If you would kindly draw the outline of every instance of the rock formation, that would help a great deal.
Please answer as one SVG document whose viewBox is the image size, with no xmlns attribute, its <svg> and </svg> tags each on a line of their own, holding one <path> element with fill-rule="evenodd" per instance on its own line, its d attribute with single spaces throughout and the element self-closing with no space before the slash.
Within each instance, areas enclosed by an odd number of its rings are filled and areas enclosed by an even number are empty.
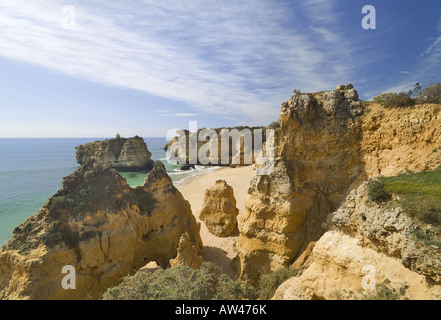
<svg viewBox="0 0 441 320">
<path fill-rule="evenodd" d="M 380 174 L 388 176 L 397 174 L 407 169 L 415 171 L 433 169 L 441 165 L 441 107 L 436 105 L 426 105 L 415 108 L 386 109 L 376 104 L 366 105 L 366 115 L 364 107 L 352 85 L 338 86 L 335 90 L 309 94 L 296 93 L 290 100 L 282 105 L 275 137 L 275 164 L 273 173 L 266 176 L 257 176 L 252 180 L 244 214 L 239 219 L 239 236 L 237 246 L 238 255 L 236 267 L 242 279 L 247 279 L 252 282 L 257 280 L 261 274 L 291 264 L 310 242 L 316 241 L 325 233 L 322 224 L 330 212 L 337 209 L 348 193 L 369 178 Z"/>
<path fill-rule="evenodd" d="M 275 163 L 273 173 L 267 176 L 257 176 L 252 180 L 246 205 L 246 209 L 239 222 L 240 233 L 237 244 L 240 274 L 242 278 L 254 281 L 263 273 L 279 268 L 290 263 L 310 241 L 317 240 L 322 234 L 321 223 L 332 208 L 341 201 L 346 190 L 363 177 L 364 170 L 360 143 L 362 139 L 361 120 L 358 116 L 362 114 L 363 109 L 352 86 L 341 90 L 329 91 L 317 94 L 295 94 L 289 102 L 283 104 L 278 123 L 279 127 L 275 133 Z"/>
<path fill-rule="evenodd" d="M 181 236 L 177 250 L 177 255 L 175 259 L 170 259 L 170 266 L 173 267 L 184 265 L 194 269 L 199 269 L 202 265 L 203 260 L 201 256 L 200 248 L 198 248 L 193 245 L 189 234 L 186 232 Z"/>
<path fill-rule="evenodd" d="M 361 299 L 372 292 L 368 285 L 368 278 L 373 279 L 372 287 L 387 281 L 389 289 L 396 293 L 398 298 L 419 299 L 441 299 L 441 287 L 439 283 L 441 275 L 441 262 L 437 256 L 438 249 L 427 246 L 421 245 L 415 235 L 415 230 L 420 227 L 417 222 L 404 213 L 401 208 L 383 204 L 377 204 L 367 200 L 367 181 L 357 189 L 352 191 L 342 206 L 334 213 L 329 215 L 326 224 L 330 230 L 323 235 L 315 245 L 310 258 L 308 268 L 298 277 L 293 277 L 281 285 L 276 292 L 274 299 Z"/>
<path fill-rule="evenodd" d="M 180 164 L 188 164 L 230 166 L 233 167 L 253 164 L 255 159 L 254 148 L 255 134 L 256 130 L 262 130 L 262 143 L 264 143 L 266 138 L 264 127 L 236 127 L 232 128 L 198 129 L 198 132 L 190 132 L 187 130 L 181 130 L 180 135 L 173 138 L 165 145 L 164 150 L 169 151 L 173 157 L 177 160 L 179 159 Z M 192 136 L 196 142 L 196 149 L 197 159 L 191 159 L 190 140 Z M 225 135 L 225 145 L 223 145 L 222 133 Z"/>
<path fill-rule="evenodd" d="M 102 163 L 107 163 L 114 169 L 122 171 L 146 171 L 152 169 L 153 165 L 153 160 L 151 160 L 151 154 L 148 150 L 147 146 L 142 138 L 137 136 L 128 139 L 122 138 L 119 135 L 115 138 L 102 141 L 97 141 L 76 147 L 77 150 L 76 155 L 77 162 L 82 165 L 89 161 L 94 161 Z"/>
<path fill-rule="evenodd" d="M 208 188 L 205 193 L 204 202 L 199 217 L 206 224 L 209 231 L 213 234 L 219 237 L 227 237 L 236 233 L 237 229 L 237 216 L 239 212 L 238 208 L 236 206 L 236 200 L 234 196 L 233 188 L 223 180 L 216 181 L 215 186 Z"/>
<path fill-rule="evenodd" d="M 173 185 L 162 163 L 157 161 L 143 186 L 132 189 L 120 175 L 106 164 L 89 162 L 64 179 L 62 189 L 49 199 L 42 209 L 14 230 L 14 237 L 4 245 L 0 252 L 0 299 L 76 299 L 99 298 L 105 289 L 119 284 L 120 280 L 151 261 L 155 261 L 164 268 L 169 264 L 169 260 L 177 257 L 179 244 L 183 233 L 196 254 L 200 255 L 202 244 L 199 233 L 200 227 L 191 212 L 190 205 Z M 76 290 L 66 290 L 62 288 L 62 280 L 66 275 L 61 272 L 64 266 L 73 266 L 76 273 Z"/>
</svg>

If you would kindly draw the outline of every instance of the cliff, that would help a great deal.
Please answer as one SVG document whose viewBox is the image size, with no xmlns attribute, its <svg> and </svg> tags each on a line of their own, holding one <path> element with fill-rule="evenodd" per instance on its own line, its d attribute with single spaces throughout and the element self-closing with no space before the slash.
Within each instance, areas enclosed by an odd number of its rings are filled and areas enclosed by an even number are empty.
<svg viewBox="0 0 441 320">
<path fill-rule="evenodd" d="M 14 237 L 4 245 L 0 252 L 0 299 L 77 299 L 98 298 L 108 288 L 116 285 L 125 277 L 153 260 L 163 267 L 168 266 L 170 260 L 177 258 L 182 235 L 187 239 L 187 246 L 191 246 L 194 256 L 200 256 L 202 244 L 199 233 L 200 227 L 192 214 L 190 205 L 173 185 L 162 163 L 157 160 L 153 169 L 146 178 L 144 185 L 133 189 L 126 182 L 117 172 L 106 164 L 88 162 L 72 174 L 64 179 L 62 189 L 49 199 L 42 209 L 14 230 Z M 62 281 L 65 276 L 62 272 L 63 266 L 74 266 L 76 274 L 76 290 L 66 290 L 62 288 Z"/>
<path fill-rule="evenodd" d="M 335 90 L 309 94 L 296 93 L 290 100 L 282 105 L 275 137 L 275 166 L 272 174 L 265 176 L 256 176 L 251 183 L 245 213 L 239 217 L 239 236 L 237 246 L 238 255 L 236 267 L 241 278 L 255 282 L 261 274 L 289 265 L 307 248 L 309 243 L 319 240 L 325 231 L 321 226 L 328 214 L 338 208 L 348 193 L 374 175 L 395 175 L 405 170 L 424 170 L 433 169 L 441 165 L 440 149 L 441 137 L 441 106 L 427 105 L 415 108 L 386 109 L 374 104 L 364 105 L 358 98 L 358 94 L 352 85 L 338 86 Z"/>
<path fill-rule="evenodd" d="M 75 147 L 77 148 L 76 156 L 77 162 L 82 165 L 89 161 L 94 161 L 102 163 L 107 163 L 114 169 L 122 171 L 146 171 L 152 169 L 153 165 L 153 160 L 151 160 L 151 155 L 143 139 L 137 136 L 132 138 L 122 138 L 118 136 L 115 138 L 102 141 L 98 141 Z"/>
<path fill-rule="evenodd" d="M 307 264 L 307 268 L 300 276 L 291 278 L 280 286 L 273 299 L 363 299 L 377 296 L 378 285 L 383 286 L 383 293 L 389 292 L 390 298 L 403 299 L 441 299 L 441 261 L 439 257 L 439 247 L 422 243 L 417 236 L 418 229 L 428 231 L 432 227 L 424 225 L 404 212 L 402 208 L 393 202 L 377 203 L 368 200 L 368 181 L 351 192 L 341 207 L 335 212 L 329 215 L 326 224 L 329 230 L 317 241 Z M 372 287 L 368 288 L 370 280 Z"/>
<path fill-rule="evenodd" d="M 231 166 L 233 167 L 246 165 L 250 165 L 254 163 L 255 130 L 262 130 L 262 144 L 266 139 L 265 128 L 261 127 L 240 127 L 226 128 L 206 129 L 198 129 L 197 132 L 190 132 L 187 130 L 181 130 L 181 135 L 173 138 L 165 145 L 164 150 L 169 151 L 174 158 L 179 160 L 181 164 L 190 164 L 190 137 L 194 137 L 195 142 L 197 138 L 196 151 L 197 157 L 192 164 L 202 165 Z M 222 131 L 227 136 L 224 146 L 222 140 Z M 236 133 L 239 138 L 236 140 Z"/>
</svg>

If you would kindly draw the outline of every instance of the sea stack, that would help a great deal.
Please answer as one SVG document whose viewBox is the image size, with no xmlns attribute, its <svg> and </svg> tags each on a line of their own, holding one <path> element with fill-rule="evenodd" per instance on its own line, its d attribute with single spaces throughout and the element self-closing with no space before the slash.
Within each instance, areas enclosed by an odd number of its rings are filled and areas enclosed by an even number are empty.
<svg viewBox="0 0 441 320">
<path fill-rule="evenodd" d="M 236 200 L 234 196 L 233 188 L 227 184 L 227 182 L 223 180 L 218 180 L 215 185 L 207 189 L 205 193 L 205 197 L 202 209 L 200 213 L 199 218 L 204 221 L 209 231 L 213 234 L 219 237 L 227 237 L 236 233 L 237 229 L 237 216 L 239 212 L 236 206 Z"/>
<path fill-rule="evenodd" d="M 89 161 L 109 164 L 113 168 L 119 171 L 150 171 L 153 167 L 153 160 L 151 160 L 151 155 L 143 138 L 137 136 L 130 138 L 122 138 L 118 133 L 115 138 L 102 141 L 97 141 L 75 147 L 77 148 L 76 156 L 77 162 L 82 165 Z"/>
</svg>

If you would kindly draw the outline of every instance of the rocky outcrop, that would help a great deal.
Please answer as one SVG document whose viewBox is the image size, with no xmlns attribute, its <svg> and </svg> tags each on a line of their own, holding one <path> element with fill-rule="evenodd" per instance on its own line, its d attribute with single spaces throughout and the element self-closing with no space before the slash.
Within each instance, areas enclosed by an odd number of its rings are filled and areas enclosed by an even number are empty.
<svg viewBox="0 0 441 320">
<path fill-rule="evenodd" d="M 190 235 L 187 232 L 181 236 L 178 247 L 177 251 L 177 255 L 175 259 L 170 260 L 170 266 L 175 267 L 184 265 L 194 269 L 199 269 L 202 265 L 203 260 L 201 256 L 200 248 L 193 246 Z"/>
<path fill-rule="evenodd" d="M 313 262 L 300 276 L 291 278 L 285 282 L 277 289 L 273 299 L 278 300 L 333 300 L 338 299 L 342 300 L 351 299 L 380 299 L 375 290 L 378 285 L 382 286 L 398 299 L 423 300 L 441 298 L 441 290 L 439 286 L 429 284 L 424 276 L 406 268 L 399 259 L 394 258 L 370 248 L 361 246 L 357 239 L 335 229 L 324 234 L 316 244 L 313 250 L 312 258 Z"/>
<path fill-rule="evenodd" d="M 321 226 L 330 210 L 343 200 L 346 190 L 364 178 L 364 168 L 360 144 L 362 137 L 361 115 L 364 110 L 351 85 L 337 90 L 313 94 L 295 94 L 290 101 L 282 105 L 278 128 L 275 133 L 275 162 L 273 174 L 265 176 L 257 176 L 252 180 L 245 211 L 239 221 L 239 236 L 237 246 L 239 261 L 240 277 L 254 282 L 263 273 L 277 269 L 290 263 L 312 241 L 317 240 L 323 233 Z"/>
<path fill-rule="evenodd" d="M 216 181 L 215 186 L 208 188 L 205 193 L 204 202 L 199 217 L 206 225 L 208 230 L 213 234 L 219 237 L 227 237 L 236 233 L 237 229 L 237 216 L 239 212 L 238 208 L 236 206 L 236 200 L 234 196 L 233 188 L 223 180 Z"/>
<path fill-rule="evenodd" d="M 280 286 L 275 295 L 274 299 L 362 299 L 370 295 L 373 290 L 366 288 L 368 277 L 374 281 L 373 288 L 386 280 L 390 289 L 397 294 L 397 298 L 422 299 L 441 299 L 441 261 L 439 255 L 439 249 L 422 243 L 417 237 L 415 231 L 427 228 L 405 213 L 401 207 L 393 206 L 393 202 L 385 203 L 376 203 L 368 200 L 368 181 L 350 193 L 345 202 L 337 211 L 329 215 L 325 226 L 329 231 L 325 233 L 315 245 L 308 263 L 308 267 L 301 276 L 292 278 Z"/>
<path fill-rule="evenodd" d="M 118 134 L 117 138 L 93 142 L 83 145 L 77 146 L 76 158 L 78 163 L 82 165 L 89 161 L 93 161 L 101 163 L 107 163 L 113 168 L 120 171 L 146 171 L 152 169 L 153 165 L 153 160 L 151 160 L 151 155 L 144 141 L 141 137 L 136 136 L 132 138 L 121 138 Z"/>
<path fill-rule="evenodd" d="M 14 230 L 14 237 L 4 245 L 0 252 L 0 299 L 74 299 L 99 298 L 105 289 L 119 284 L 122 278 L 152 261 L 156 261 L 162 268 L 168 266 L 169 260 L 177 257 L 182 234 L 187 234 L 186 239 L 192 247 L 196 255 L 200 255 L 202 245 L 199 233 L 200 227 L 191 212 L 190 205 L 173 185 L 162 163 L 157 161 L 152 171 L 147 177 L 143 186 L 132 189 L 120 175 L 106 164 L 94 162 L 85 164 L 72 174 L 64 179 L 62 189 L 49 199 L 42 209 Z M 61 282 L 65 276 L 62 272 L 64 266 L 73 266 L 76 274 L 76 290 L 64 290 Z"/>
<path fill-rule="evenodd" d="M 256 176 L 251 183 L 245 213 L 239 218 L 239 228 L 237 269 L 244 280 L 256 281 L 261 274 L 291 264 L 311 242 L 318 240 L 325 231 L 322 227 L 327 215 L 338 208 L 349 192 L 371 177 L 381 174 L 387 176 L 395 175 L 407 169 L 416 171 L 433 169 L 441 165 L 441 107 L 436 105 L 426 105 L 415 108 L 385 109 L 379 105 L 370 103 L 365 106 L 359 101 L 357 92 L 352 85 L 338 86 L 335 90 L 309 94 L 296 93 L 290 100 L 282 105 L 275 136 L 275 160 L 274 171 L 268 175 Z"/>
<path fill-rule="evenodd" d="M 439 248 L 435 246 L 425 245 L 421 243 L 416 235 L 419 232 L 430 234 L 430 225 L 424 225 L 414 218 L 410 217 L 400 206 L 394 206 L 391 202 L 383 203 L 376 203 L 368 200 L 368 194 L 367 190 L 369 182 L 365 182 L 359 188 L 352 191 L 348 196 L 345 203 L 333 214 L 328 217 L 329 225 L 352 236 L 357 238 L 360 245 L 364 247 L 368 247 L 396 258 L 400 260 L 405 267 L 429 278 L 436 282 L 441 283 L 441 260 L 439 254 Z"/>
<path fill-rule="evenodd" d="M 165 146 L 164 150 L 168 151 L 173 158 L 181 164 L 228 166 L 234 167 L 253 164 L 255 161 L 254 147 L 255 143 L 255 134 L 256 130 L 261 130 L 262 134 L 261 138 L 263 144 L 266 140 L 266 133 L 264 127 L 236 127 L 232 128 L 198 129 L 197 132 L 190 132 L 187 130 L 180 130 L 180 136 L 173 137 Z M 191 138 L 195 143 L 196 149 L 192 152 L 190 142 Z M 190 156 L 193 152 L 195 157 Z"/>
</svg>

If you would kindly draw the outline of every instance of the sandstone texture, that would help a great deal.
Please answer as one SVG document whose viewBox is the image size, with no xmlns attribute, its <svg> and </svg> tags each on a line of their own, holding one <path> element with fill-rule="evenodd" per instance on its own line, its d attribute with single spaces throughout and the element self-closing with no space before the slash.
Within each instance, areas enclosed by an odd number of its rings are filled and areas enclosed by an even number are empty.
<svg viewBox="0 0 441 320">
<path fill-rule="evenodd" d="M 300 276 L 289 279 L 278 288 L 273 299 L 278 300 L 311 300 L 324 299 L 328 300 L 345 299 L 365 299 L 375 291 L 369 288 L 371 280 L 374 288 L 378 284 L 387 283 L 391 291 L 397 294 L 398 298 L 407 298 L 413 300 L 441 299 L 441 286 L 433 286 L 428 283 L 425 277 L 404 267 L 400 260 L 379 252 L 373 249 L 359 245 L 357 239 L 338 231 L 329 231 L 322 236 L 315 246 L 312 255 L 313 262 Z"/>
<path fill-rule="evenodd" d="M 227 184 L 225 180 L 218 180 L 214 186 L 206 189 L 203 206 L 198 217 L 206 224 L 208 230 L 213 234 L 219 237 L 227 237 L 237 233 L 237 216 L 239 212 L 238 208 L 236 206 L 236 200 L 234 196 L 233 188 Z"/>
<path fill-rule="evenodd" d="M 125 171 L 146 171 L 152 169 L 153 165 L 153 160 L 151 160 L 151 155 L 143 139 L 137 136 L 132 138 L 122 138 L 118 136 L 116 138 L 100 141 L 93 142 L 76 147 L 77 150 L 76 155 L 77 162 L 82 165 L 89 161 L 93 161 L 101 163 L 106 163 L 116 170 Z"/>
<path fill-rule="evenodd" d="M 199 247 L 193 245 L 191 238 L 188 231 L 181 236 L 177 250 L 177 255 L 175 259 L 170 259 L 170 264 L 171 268 L 184 265 L 194 269 L 199 269 L 202 265 L 203 260 L 201 256 L 201 251 Z"/>
<path fill-rule="evenodd" d="M 72 174 L 64 179 L 62 189 L 49 199 L 42 209 L 14 230 L 14 237 L 4 245 L 0 252 L 0 299 L 96 299 L 108 288 L 117 285 L 123 278 L 152 261 L 163 267 L 169 266 L 169 261 L 178 257 L 178 248 L 183 249 L 182 238 L 183 234 L 187 245 L 192 247 L 194 257 L 200 255 L 202 244 L 199 233 L 200 227 L 191 212 L 190 205 L 173 185 L 162 163 L 157 160 L 153 169 L 146 179 L 144 185 L 133 189 L 126 182 L 117 172 L 106 164 L 94 162 L 85 164 Z M 67 275 L 62 273 L 63 266 L 75 267 L 76 277 L 76 290 L 66 290 L 62 288 L 62 280 Z"/>
<path fill-rule="evenodd" d="M 372 288 L 366 288 L 367 278 L 373 279 L 373 288 L 387 280 L 388 287 L 402 299 L 441 299 L 441 293 L 441 258 L 439 254 L 439 248 L 434 248 L 419 241 L 415 235 L 415 230 L 426 228 L 403 212 L 402 208 L 384 204 L 378 204 L 367 199 L 367 181 L 358 188 L 352 191 L 342 206 L 335 212 L 329 215 L 325 224 L 325 228 L 330 229 L 316 243 L 306 264 L 307 268 L 300 276 L 291 278 L 280 286 L 273 299 L 362 299 L 372 293 Z"/>
<path fill-rule="evenodd" d="M 241 278 L 255 281 L 262 274 L 289 264 L 312 241 L 316 241 L 323 233 L 321 225 L 332 208 L 344 199 L 344 194 L 349 187 L 364 179 L 364 170 L 360 143 L 362 136 L 361 116 L 363 108 L 351 85 L 342 89 L 315 94 L 296 94 L 288 102 L 283 104 L 278 122 L 279 126 L 275 133 L 275 160 L 274 171 L 269 175 L 256 176 L 251 183 L 245 213 L 239 218 L 238 261 Z"/>
<path fill-rule="evenodd" d="M 238 255 L 236 268 L 240 277 L 255 283 L 261 274 L 292 264 L 311 242 L 318 241 L 325 231 L 322 226 L 328 214 L 337 209 L 349 193 L 370 178 L 379 175 L 390 176 L 398 174 L 405 170 L 417 171 L 434 169 L 441 165 L 441 107 L 437 105 L 425 105 L 412 108 L 394 108 L 386 109 L 377 104 L 365 104 L 358 100 L 358 94 L 352 85 L 340 86 L 334 90 L 309 94 L 297 93 L 282 106 L 275 135 L 275 160 L 274 171 L 268 175 L 256 176 L 251 183 L 245 212 L 240 217 L 238 223 L 240 233 L 237 244 Z M 404 243 L 402 238 L 395 235 L 383 240 L 398 247 Z M 396 251 L 392 245 L 386 250 Z"/>
</svg>

